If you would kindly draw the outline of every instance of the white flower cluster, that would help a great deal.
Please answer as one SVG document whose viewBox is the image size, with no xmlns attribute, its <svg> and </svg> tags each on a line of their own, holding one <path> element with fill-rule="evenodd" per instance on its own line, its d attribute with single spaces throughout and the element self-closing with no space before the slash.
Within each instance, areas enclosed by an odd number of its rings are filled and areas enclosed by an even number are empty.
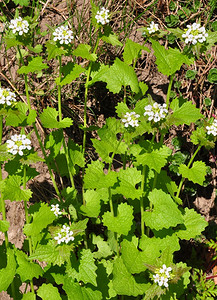
<svg viewBox="0 0 217 300">
<path fill-rule="evenodd" d="M 212 124 L 213 125 L 207 126 L 206 125 L 207 133 L 209 135 L 217 136 L 217 119 L 215 119 Z"/>
<path fill-rule="evenodd" d="M 70 231 L 70 227 L 65 225 L 64 224 L 61 230 L 58 234 L 58 235 L 53 238 L 57 241 L 58 244 L 65 243 L 67 244 L 69 241 L 73 241 L 74 239 L 73 235 L 73 231 Z"/>
<path fill-rule="evenodd" d="M 152 21 L 149 26 L 148 28 L 147 26 L 147 29 L 150 35 L 151 34 L 157 32 L 159 29 L 159 25 L 154 23 L 153 21 Z"/>
<path fill-rule="evenodd" d="M 59 204 L 54 205 L 56 204 L 52 204 L 51 207 L 51 211 L 53 211 L 55 216 L 57 217 L 63 213 L 60 211 Z"/>
<path fill-rule="evenodd" d="M 67 44 L 71 43 L 73 38 L 75 37 L 73 37 L 73 33 L 68 27 L 68 25 L 64 26 L 63 25 L 55 29 L 55 31 L 53 33 L 54 37 L 53 40 L 55 41 L 59 41 L 60 44 Z"/>
<path fill-rule="evenodd" d="M 13 103 L 11 102 L 16 102 L 16 98 L 15 93 L 11 92 L 10 89 L 7 88 L 7 89 L 0 88 L 0 104 L 4 104 L 3 105 L 5 104 L 9 106 Z"/>
<path fill-rule="evenodd" d="M 161 105 L 156 102 L 152 105 L 148 105 L 144 107 L 145 111 L 144 116 L 148 115 L 148 119 L 149 121 L 153 120 L 155 122 L 161 121 L 160 120 L 165 118 L 168 111 L 166 108 L 166 104 Z"/>
<path fill-rule="evenodd" d="M 15 155 L 18 153 L 21 156 L 23 156 L 23 150 L 29 150 L 32 148 L 31 145 L 31 141 L 24 135 L 19 134 L 19 135 L 16 134 L 11 136 L 11 139 L 6 141 L 7 147 L 7 151 L 12 154 Z"/>
<path fill-rule="evenodd" d="M 108 10 L 103 7 L 102 7 L 100 11 L 98 11 L 95 17 L 97 21 L 97 23 L 100 23 L 102 25 L 106 25 L 104 24 L 109 23 L 109 10 Z"/>
<path fill-rule="evenodd" d="M 157 270 L 156 275 L 153 275 L 154 281 L 156 283 L 160 286 L 168 287 L 168 281 L 170 277 L 169 271 L 170 273 L 172 270 L 172 268 L 170 267 L 167 268 L 165 264 L 164 264 L 161 269 Z"/>
<path fill-rule="evenodd" d="M 135 113 L 136 112 L 128 112 L 124 115 L 124 119 L 122 119 L 122 121 L 124 124 L 124 125 L 126 128 L 130 126 L 133 127 L 137 127 L 139 126 L 138 121 L 138 117 L 139 119 L 140 115 Z"/>
<path fill-rule="evenodd" d="M 185 29 L 185 33 L 181 36 L 185 39 L 185 43 L 188 44 L 192 43 L 193 45 L 197 44 L 197 42 L 201 43 L 205 42 L 208 35 L 206 32 L 205 27 L 201 26 L 199 25 L 201 24 L 194 23 L 191 25 L 187 25 L 187 29 Z"/>
<path fill-rule="evenodd" d="M 9 28 L 13 30 L 12 31 L 15 35 L 17 32 L 20 36 L 29 31 L 29 24 L 25 19 L 24 21 L 21 17 L 17 17 L 19 18 L 14 19 L 13 18 L 10 22 Z"/>
</svg>

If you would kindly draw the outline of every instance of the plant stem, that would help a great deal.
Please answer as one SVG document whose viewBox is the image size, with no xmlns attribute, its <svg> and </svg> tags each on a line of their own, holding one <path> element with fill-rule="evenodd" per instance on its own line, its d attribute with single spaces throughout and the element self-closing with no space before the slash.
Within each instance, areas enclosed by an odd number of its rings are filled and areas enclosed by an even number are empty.
<svg viewBox="0 0 217 300">
<path fill-rule="evenodd" d="M 48 167 L 48 169 L 53 185 L 57 195 L 58 196 L 61 201 L 62 199 L 60 192 L 58 188 L 54 177 L 51 169 L 50 164 L 47 159 L 47 156 L 42 142 L 36 126 L 33 122 L 33 127 L 38 141 L 43 154 L 45 160 Z"/>
<path fill-rule="evenodd" d="M 87 124 L 87 108 L 88 92 L 90 77 L 92 66 L 92 60 L 89 64 L 87 72 L 87 76 L 85 85 L 84 102 L 84 121 L 83 125 L 84 129 L 83 142 L 83 157 L 85 153 L 86 141 L 86 136 L 87 130 L 86 132 Z M 99 36 L 98 36 L 95 47 L 94 48 L 93 54 L 95 54 L 99 43 Z"/>
<path fill-rule="evenodd" d="M 61 195 L 59 191 L 53 175 L 51 169 L 50 165 L 47 160 L 47 156 L 42 142 L 36 126 L 34 123 L 32 124 L 37 138 L 43 154 L 44 156 L 44 158 L 48 167 L 49 173 L 51 177 L 52 182 L 56 192 L 59 198 L 60 199 L 61 199 Z M 26 73 L 24 77 L 25 83 L 25 90 L 28 106 L 29 112 L 31 109 L 30 99 L 29 97 L 28 80 Z M 24 61 L 19 46 L 17 46 L 17 47 L 20 57 L 22 63 L 24 66 Z"/>
<path fill-rule="evenodd" d="M 26 224 L 29 224 L 29 218 L 27 205 L 27 201 L 25 200 L 24 200 L 25 216 L 26 220 Z M 23 189 L 26 190 L 26 165 L 24 165 L 23 174 Z M 32 243 L 30 235 L 28 238 L 29 250 L 30 257 L 32 254 Z M 31 278 L 30 283 L 31 289 L 34 294 L 34 290 L 33 281 Z"/>
<path fill-rule="evenodd" d="M 70 165 L 72 162 L 70 160 L 68 149 L 65 142 L 63 131 L 63 128 L 62 130 L 63 142 L 63 146 L 66 159 L 68 170 L 69 175 L 71 184 L 72 187 L 75 188 L 74 182 L 73 175 L 71 171 Z M 58 91 L 58 109 L 59 121 L 62 121 L 62 114 L 61 97 L 61 85 L 57 85 Z M 58 57 L 59 63 L 59 82 L 61 81 L 62 69 L 62 63 L 61 56 Z"/>
<path fill-rule="evenodd" d="M 191 165 L 194 159 L 201 148 L 203 146 L 198 146 L 198 147 L 192 156 L 187 166 L 189 168 Z M 185 180 L 185 179 L 183 176 L 182 178 L 179 185 L 177 192 L 176 197 L 179 197 L 183 184 Z"/>
<path fill-rule="evenodd" d="M 166 103 L 167 107 L 169 107 L 169 103 L 171 92 L 172 85 L 175 74 L 171 74 L 173 75 L 170 75 L 169 84 L 167 92 Z"/>
<path fill-rule="evenodd" d="M 29 112 L 31 109 L 31 107 L 29 94 L 28 85 L 28 81 L 27 74 L 24 74 L 25 88 L 26 95 L 28 106 Z M 17 47 L 20 57 L 20 59 L 23 65 L 25 65 L 21 51 L 19 45 Z"/>
</svg>

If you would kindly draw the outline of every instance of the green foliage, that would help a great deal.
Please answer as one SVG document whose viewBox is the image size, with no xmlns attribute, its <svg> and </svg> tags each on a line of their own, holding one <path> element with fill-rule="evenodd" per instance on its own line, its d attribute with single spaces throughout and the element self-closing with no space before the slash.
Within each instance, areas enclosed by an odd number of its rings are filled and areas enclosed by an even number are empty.
<svg viewBox="0 0 217 300">
<path fill-rule="evenodd" d="M 140 55 L 141 50 L 146 50 L 144 51 L 150 52 L 150 50 L 148 48 L 141 45 L 132 41 L 133 40 L 127 39 L 126 44 L 124 48 L 123 56 L 124 62 L 130 65 L 131 64 L 135 61 L 134 60 L 138 59 Z"/>
<path fill-rule="evenodd" d="M 45 128 L 61 128 L 70 127 L 72 124 L 72 120 L 69 118 L 64 118 L 63 120 L 59 121 L 57 120 L 58 112 L 53 108 L 48 107 L 41 113 L 40 118 L 42 123 Z"/>
<path fill-rule="evenodd" d="M 48 67 L 48 65 L 42 62 L 42 57 L 39 56 L 37 57 L 32 58 L 32 59 L 28 64 L 27 66 L 23 66 L 19 69 L 17 70 L 18 74 L 26 74 L 31 73 L 38 72 L 44 69 L 47 69 Z"/>
<path fill-rule="evenodd" d="M 13 0 L 13 2 L 17 5 L 24 6 L 28 6 L 30 1 L 28 0 Z"/>
<path fill-rule="evenodd" d="M 191 182 L 197 183 L 201 185 L 203 185 L 204 179 L 205 181 L 206 171 L 206 166 L 204 162 L 200 161 L 195 161 L 197 162 L 194 162 L 192 167 L 190 168 L 189 168 L 185 165 L 181 164 L 179 168 L 179 172 L 184 178 L 188 178 L 188 180 L 193 181 Z"/>
<path fill-rule="evenodd" d="M 5 200 L 16 201 L 23 201 L 21 200 L 27 201 L 29 200 L 33 192 L 27 189 L 21 189 L 21 177 L 16 175 L 11 175 L 13 176 L 9 176 L 5 181 L 5 184 L 3 190 L 1 191 Z"/>
<path fill-rule="evenodd" d="M 56 81 L 57 85 L 64 86 L 64 85 L 72 83 L 80 74 L 84 72 L 84 70 L 80 65 L 74 64 L 71 61 L 64 66 L 62 67 L 62 71 L 64 76 L 63 79 L 59 80 L 59 78 L 56 79 Z"/>
<path fill-rule="evenodd" d="M 63 299 L 61 298 L 57 288 L 55 287 L 51 284 L 45 284 L 45 282 L 42 286 L 41 285 L 37 291 L 37 295 L 43 299 L 43 300 L 56 299 L 54 300 L 59 300 Z"/>
<path fill-rule="evenodd" d="M 194 60 L 193 58 L 189 59 L 186 55 L 182 53 L 177 49 L 170 48 L 167 50 L 162 46 L 161 46 L 159 42 L 152 40 L 151 39 L 153 50 L 154 48 L 154 54 L 156 57 L 156 63 L 158 67 L 158 71 L 162 73 L 163 74 L 168 76 L 173 74 L 180 69 L 183 64 L 191 65 L 192 64 Z"/>
<path fill-rule="evenodd" d="M 94 53 L 90 53 L 91 47 L 89 45 L 85 44 L 79 44 L 79 46 L 73 51 L 73 55 L 81 57 L 84 59 L 86 59 L 92 61 L 96 61 L 97 57 L 98 56 Z"/>
<path fill-rule="evenodd" d="M 139 93 L 140 90 L 138 80 L 133 68 L 124 62 L 123 63 L 120 59 L 116 58 L 113 64 L 110 68 L 108 66 L 102 65 L 98 71 L 92 77 L 90 84 L 92 84 L 98 81 L 102 81 L 106 83 L 107 84 L 107 88 L 113 93 L 119 93 L 122 87 L 130 86 L 133 93 Z"/>
<path fill-rule="evenodd" d="M 0 269 L 0 292 L 2 291 L 6 291 L 13 280 L 16 272 L 16 263 L 14 253 L 15 252 L 11 249 L 7 249 L 7 264 L 5 268 Z"/>
</svg>

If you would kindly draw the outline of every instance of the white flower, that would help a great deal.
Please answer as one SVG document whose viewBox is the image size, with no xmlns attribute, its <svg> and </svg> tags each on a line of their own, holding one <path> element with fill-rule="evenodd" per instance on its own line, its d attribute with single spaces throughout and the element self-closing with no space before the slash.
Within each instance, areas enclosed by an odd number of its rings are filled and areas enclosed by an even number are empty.
<svg viewBox="0 0 217 300">
<path fill-rule="evenodd" d="M 71 231 L 69 226 L 63 225 L 63 226 L 60 231 L 61 232 L 58 232 L 57 236 L 54 237 L 54 238 L 57 242 L 59 244 L 64 243 L 68 244 L 67 243 L 74 240 L 73 231 Z"/>
<path fill-rule="evenodd" d="M 19 17 L 15 19 L 12 19 L 10 22 L 9 28 L 13 30 L 11 31 L 15 34 L 18 33 L 19 35 L 23 35 L 23 34 L 28 32 L 29 30 L 29 24 L 25 19 L 24 21 L 21 17 Z"/>
<path fill-rule="evenodd" d="M 185 29 L 185 33 L 181 36 L 185 39 L 185 43 L 188 44 L 192 43 L 193 45 L 197 44 L 197 42 L 201 43 L 205 42 L 207 37 L 208 37 L 208 33 L 206 33 L 205 27 L 201 26 L 199 25 L 201 24 L 194 23 L 191 25 L 187 25 L 187 29 Z"/>
<path fill-rule="evenodd" d="M 141 116 L 140 115 L 135 113 L 136 112 L 128 112 L 124 115 L 124 119 L 122 119 L 122 121 L 124 124 L 124 125 L 126 128 L 130 126 L 133 127 L 137 127 L 139 126 L 138 121 L 137 119 Z"/>
<path fill-rule="evenodd" d="M 167 268 L 165 264 L 164 264 L 161 269 L 159 269 L 157 270 L 155 275 L 153 275 L 154 282 L 158 284 L 160 286 L 168 287 L 168 281 L 171 276 L 170 276 L 169 272 L 173 271 L 172 270 L 172 268 L 170 267 Z"/>
<path fill-rule="evenodd" d="M 75 37 L 73 37 L 73 33 L 68 27 L 68 25 L 64 26 L 63 25 L 55 29 L 55 31 L 53 33 L 54 37 L 53 40 L 55 41 L 59 41 L 60 44 L 67 44 L 71 43 L 73 38 Z"/>
<path fill-rule="evenodd" d="M 147 26 L 147 29 L 150 35 L 151 34 L 157 32 L 159 29 L 159 25 L 154 23 L 153 21 L 152 21 L 149 26 L 148 28 Z"/>
<path fill-rule="evenodd" d="M 213 125 L 207 126 L 206 125 L 207 133 L 209 135 L 217 136 L 217 119 L 215 119 L 212 124 Z"/>
<path fill-rule="evenodd" d="M 154 120 L 152 121 L 157 122 L 165 118 L 168 111 L 166 108 L 166 104 L 161 105 L 156 102 L 152 105 L 148 105 L 144 108 L 145 110 L 144 116 L 148 115 L 148 119 L 149 121 Z"/>
<path fill-rule="evenodd" d="M 16 102 L 16 98 L 15 93 L 11 92 L 10 89 L 7 88 L 7 89 L 0 88 L 0 104 L 4 104 L 3 105 L 5 104 L 9 106 L 13 103 L 11 102 Z"/>
<path fill-rule="evenodd" d="M 53 203 L 51 206 L 51 211 L 53 211 L 55 216 L 57 217 L 63 213 L 60 211 L 59 204 L 54 205 Z"/>
<path fill-rule="evenodd" d="M 106 25 L 104 24 L 109 23 L 109 10 L 108 10 L 103 7 L 102 7 L 100 11 L 98 11 L 95 17 L 97 21 L 97 23 L 100 23 L 102 25 Z"/>
<path fill-rule="evenodd" d="M 24 135 L 19 134 L 19 135 L 16 134 L 11 136 L 11 139 L 6 141 L 7 147 L 7 151 L 12 154 L 15 155 L 18 153 L 21 156 L 23 156 L 23 150 L 29 150 L 32 148 L 31 145 L 31 141 Z"/>
</svg>

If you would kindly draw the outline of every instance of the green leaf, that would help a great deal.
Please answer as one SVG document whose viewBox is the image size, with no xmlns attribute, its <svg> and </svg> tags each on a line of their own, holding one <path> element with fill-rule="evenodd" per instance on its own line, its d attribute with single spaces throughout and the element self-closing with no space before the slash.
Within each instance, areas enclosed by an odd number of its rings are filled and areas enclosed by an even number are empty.
<svg viewBox="0 0 217 300">
<path fill-rule="evenodd" d="M 92 287 L 86 287 L 81 285 L 77 282 L 73 282 L 75 281 L 71 278 L 65 278 L 63 286 L 63 288 L 67 294 L 68 300 L 75 300 L 75 294 L 76 296 L 76 300 L 100 300 L 102 299 L 102 295 L 100 291 L 94 290 L 90 288 Z"/>
<path fill-rule="evenodd" d="M 48 54 L 48 60 L 50 60 L 58 56 L 59 56 L 63 55 L 67 53 L 68 52 L 61 47 L 59 48 L 56 44 L 56 43 L 52 41 L 48 41 L 46 44 L 46 46 Z"/>
<path fill-rule="evenodd" d="M 139 53 L 140 55 L 141 50 L 146 50 L 144 51 L 150 52 L 150 50 L 146 47 L 138 43 L 134 42 L 130 39 L 127 38 L 126 43 L 124 49 L 123 56 L 124 62 L 128 64 L 128 65 L 132 64 L 134 60 L 139 58 Z"/>
<path fill-rule="evenodd" d="M 44 203 L 41 203 L 40 206 L 39 210 L 33 214 L 33 219 L 31 223 L 24 226 L 24 233 L 28 236 L 35 236 L 39 234 L 40 234 L 41 231 L 54 221 L 56 217 L 55 216 L 48 205 Z"/>
<path fill-rule="evenodd" d="M 87 166 L 85 175 L 84 176 L 84 188 L 87 189 L 93 189 L 98 188 L 96 189 L 107 188 L 113 186 L 116 181 L 117 177 L 117 174 L 114 172 L 110 172 L 106 175 L 105 176 L 103 169 L 104 165 L 101 161 L 97 160 L 99 161 L 93 161 Z"/>
<path fill-rule="evenodd" d="M 165 166 L 167 162 L 167 158 L 171 155 L 172 151 L 171 149 L 164 145 L 160 148 L 152 151 L 153 152 L 140 154 L 136 156 L 136 161 L 135 166 L 140 165 L 147 165 L 150 169 L 154 169 L 157 173 L 160 173 L 161 169 Z M 139 153 L 142 153 L 143 149 L 142 151 Z"/>
<path fill-rule="evenodd" d="M 158 71 L 167 76 L 174 74 L 175 72 L 179 70 L 184 63 L 188 65 L 193 64 L 194 60 L 194 58 L 189 59 L 187 56 L 180 52 L 177 48 L 173 49 L 174 48 L 170 48 L 167 50 L 163 47 L 165 46 L 161 46 L 159 42 L 152 40 L 151 39 L 152 45 L 153 50 L 154 48 L 154 54 L 156 57 L 156 63 L 158 67 Z"/>
<path fill-rule="evenodd" d="M 73 140 L 69 139 L 68 142 L 67 146 L 69 151 L 69 156 L 73 164 L 78 166 L 83 167 L 85 166 L 85 160 L 82 151 L 82 147 L 76 144 L 75 144 Z"/>
<path fill-rule="evenodd" d="M 133 207 L 129 205 L 126 203 L 122 203 L 118 205 L 117 213 L 117 217 L 113 216 L 112 212 L 107 211 L 103 216 L 103 224 L 108 227 L 108 230 L 110 230 L 119 234 L 127 235 L 130 230 L 133 223 Z"/>
<path fill-rule="evenodd" d="M 93 235 L 93 244 L 97 245 L 98 251 L 93 253 L 94 258 L 97 259 L 105 258 L 112 255 L 113 253 L 110 247 L 106 241 L 100 236 L 98 235 L 97 237 L 94 233 Z"/>
<path fill-rule="evenodd" d="M 6 268 L 0 269 L 0 292 L 3 291 L 7 291 L 8 288 L 11 283 L 14 279 L 14 278 L 16 271 L 16 263 L 14 255 L 14 251 L 12 249 L 8 248 L 7 251 L 7 264 Z"/>
<path fill-rule="evenodd" d="M 214 68 L 210 70 L 208 75 L 207 78 L 210 83 L 217 83 L 217 69 L 215 68 Z"/>
<path fill-rule="evenodd" d="M 95 286 L 97 286 L 96 279 L 96 270 L 97 268 L 95 264 L 94 257 L 94 256 L 90 249 L 83 249 L 80 254 L 80 258 L 78 263 L 78 261 L 76 261 L 75 255 L 72 264 L 72 266 L 68 267 L 67 272 L 67 273 L 70 277 L 75 278 L 79 281 L 83 281 L 85 284 L 90 283 Z M 78 271 L 75 270 L 78 269 Z"/>
<path fill-rule="evenodd" d="M 16 109 L 14 111 L 13 109 L 9 110 L 7 114 L 5 120 L 6 118 L 6 125 L 9 126 L 13 126 L 15 127 L 25 124 L 25 123 L 27 120 L 27 116 L 26 114 L 28 110 L 28 108 L 27 104 L 20 102 L 19 101 L 16 105 Z"/>
<path fill-rule="evenodd" d="M 58 288 L 53 286 L 51 283 L 47 284 L 43 283 L 45 284 L 43 284 L 39 287 L 37 291 L 37 295 L 43 299 L 44 300 L 50 300 L 52 299 L 59 300 L 63 299 L 60 296 L 59 291 L 58 293 Z"/>
<path fill-rule="evenodd" d="M 124 142 L 117 139 L 117 135 L 121 130 L 121 126 L 120 121 L 115 120 L 117 119 L 108 118 L 105 125 L 97 131 L 97 132 L 99 136 L 100 140 L 96 139 L 91 139 L 91 140 L 96 151 L 102 159 L 104 161 L 108 163 L 112 163 L 112 153 L 119 154 L 124 154 L 127 150 L 127 146 Z"/>
<path fill-rule="evenodd" d="M 81 205 L 80 209 L 83 215 L 90 217 L 96 218 L 99 216 L 101 207 L 100 202 L 101 198 L 97 191 L 91 190 L 87 190 L 83 195 L 85 203 L 85 205 Z"/>
<path fill-rule="evenodd" d="M 105 42 L 113 45 L 114 46 L 123 46 L 123 44 L 119 41 L 117 36 L 113 33 L 111 27 L 107 25 L 108 26 L 104 26 L 104 32 L 102 36 L 101 35 L 101 39 Z"/>
<path fill-rule="evenodd" d="M 79 44 L 79 46 L 73 51 L 73 55 L 77 56 L 78 57 L 83 57 L 81 58 L 86 59 L 92 61 L 96 61 L 97 57 L 98 56 L 94 53 L 90 53 L 91 47 L 90 45 L 86 44 Z"/>
<path fill-rule="evenodd" d="M 193 209 L 191 209 L 185 208 L 185 213 L 183 217 L 184 221 L 184 226 L 186 227 L 182 229 L 184 230 L 178 230 L 180 231 L 176 232 L 177 236 L 181 239 L 189 240 L 196 237 L 196 236 L 201 235 L 201 234 L 208 225 L 207 221 L 205 221 L 204 217 L 199 214 Z"/>
<path fill-rule="evenodd" d="M 22 300 L 36 300 L 36 296 L 33 292 L 29 292 L 25 294 L 23 294 Z"/>
<path fill-rule="evenodd" d="M 147 283 L 145 277 L 142 278 L 144 282 L 140 283 L 137 283 L 136 278 L 129 272 L 125 266 L 121 257 L 117 258 L 114 263 L 113 276 L 113 286 L 118 295 L 134 296 L 135 297 L 139 295 L 143 295 L 150 285 L 150 283 Z M 140 282 L 142 281 L 140 278 Z"/>
<path fill-rule="evenodd" d="M 174 202 L 171 197 L 162 191 L 160 190 L 154 189 L 153 191 L 149 193 L 149 197 L 148 197 L 154 208 L 149 213 L 148 211 L 144 212 L 144 219 L 146 226 L 150 227 L 151 229 L 160 230 L 164 228 L 168 228 L 177 226 L 179 224 L 183 224 L 183 217 L 180 210 L 179 210 L 177 205 Z"/>
<path fill-rule="evenodd" d="M 142 195 L 143 192 L 142 191 L 139 187 L 139 189 L 136 188 L 136 185 L 142 181 L 142 178 L 141 171 L 139 171 L 135 168 L 127 168 L 126 170 L 122 170 L 122 169 L 118 172 L 118 176 L 119 182 L 118 181 L 119 186 L 115 186 L 115 189 L 111 191 L 116 194 L 121 194 L 127 198 L 135 199 L 137 198 L 139 199 Z"/>
<path fill-rule="evenodd" d="M 158 238 L 154 237 L 150 238 L 145 235 L 143 235 L 140 241 L 139 246 L 140 251 L 138 248 L 138 241 L 131 240 L 133 241 L 124 240 L 121 244 L 121 248 L 122 258 L 125 265 L 128 271 L 133 274 L 143 272 L 147 268 L 145 264 L 149 264 L 154 265 L 156 264 L 157 260 L 161 255 L 163 251 L 167 251 L 172 254 L 180 249 L 179 240 L 175 234 L 171 236 L 167 236 L 164 238 Z"/>
<path fill-rule="evenodd" d="M 3 232 L 7 232 L 10 226 L 10 223 L 8 221 L 4 220 L 0 220 L 0 231 Z"/>
<path fill-rule="evenodd" d="M 27 74 L 31 72 L 33 73 L 34 72 L 38 72 L 44 69 L 47 69 L 48 67 L 48 65 L 43 63 L 42 61 L 42 57 L 38 57 L 40 56 L 36 57 L 32 58 L 32 59 L 28 64 L 27 66 L 23 66 L 19 69 L 17 70 L 18 74 Z"/>
<path fill-rule="evenodd" d="M 79 75 L 85 71 L 80 65 L 75 64 L 71 62 L 68 62 L 64 67 L 63 65 L 62 70 L 64 77 L 64 79 L 63 77 L 59 83 L 59 78 L 56 79 L 57 86 L 58 85 L 63 86 L 67 84 L 71 84 L 75 79 L 79 77 Z"/>
<path fill-rule="evenodd" d="M 200 112 L 200 110 L 193 105 L 192 102 L 186 102 L 182 105 L 179 108 L 179 100 L 175 98 L 171 104 L 171 108 L 173 111 L 173 113 L 169 115 L 168 114 L 167 120 L 170 125 L 176 125 L 176 126 L 184 124 L 189 125 L 192 123 L 196 122 L 199 119 L 203 118 L 203 116 Z"/>
<path fill-rule="evenodd" d="M 95 73 L 90 84 L 92 84 L 98 81 L 102 81 L 106 83 L 107 83 L 107 87 L 111 92 L 115 93 L 119 93 L 123 85 L 124 86 L 130 86 L 132 91 L 138 94 L 140 90 L 138 80 L 135 72 L 133 68 L 120 60 L 120 59 L 116 58 L 112 66 L 109 69 L 107 66 L 103 66 L 102 65 L 98 72 L 99 73 Z"/>
<path fill-rule="evenodd" d="M 6 143 L 1 145 L 0 146 L 0 162 L 4 162 L 12 158 L 12 155 L 8 152 L 7 151 L 7 145 Z"/>
<path fill-rule="evenodd" d="M 5 200 L 16 201 L 23 201 L 21 200 L 27 201 L 29 200 L 32 194 L 32 192 L 31 190 L 27 190 L 21 189 L 21 180 L 20 176 L 15 175 L 11 175 L 13 176 L 9 176 L 6 180 L 5 178 L 5 186 L 3 192 L 3 196 Z"/>
<path fill-rule="evenodd" d="M 44 109 L 40 116 L 41 121 L 43 126 L 46 128 L 64 128 L 69 127 L 72 125 L 73 121 L 69 118 L 65 118 L 61 121 L 57 121 L 57 120 L 58 113 L 55 108 L 47 107 L 48 108 Z"/>
<path fill-rule="evenodd" d="M 204 162 L 200 161 L 195 161 L 190 169 L 186 166 L 187 165 L 181 164 L 179 168 L 179 173 L 185 178 L 186 178 L 191 181 L 198 184 L 203 185 L 204 179 L 205 181 L 206 171 L 206 166 Z"/>
<path fill-rule="evenodd" d="M 43 273 L 43 269 L 36 263 L 28 261 L 28 256 L 23 252 L 17 249 L 16 252 L 16 258 L 18 265 L 18 267 L 16 273 L 19 274 L 22 281 L 23 282 L 28 280 L 32 280 L 34 278 L 39 278 L 40 275 L 41 277 Z"/>
<path fill-rule="evenodd" d="M 17 5 L 24 6 L 28 6 L 30 1 L 28 0 L 13 0 L 13 2 Z"/>
<path fill-rule="evenodd" d="M 214 148 L 215 144 L 216 143 L 212 140 L 207 139 L 207 133 L 204 127 L 197 127 L 197 129 L 192 133 L 191 138 L 192 143 L 195 145 L 205 146 L 207 149 Z"/>
<path fill-rule="evenodd" d="M 47 245 L 43 245 L 39 244 L 35 251 L 33 255 L 29 256 L 30 261 L 31 260 L 35 259 L 40 261 L 44 261 L 51 264 L 60 266 L 64 264 L 65 262 L 69 262 L 70 258 L 71 251 L 73 250 L 73 244 L 69 245 L 65 244 L 56 246 L 56 242 L 54 240 L 50 240 Z"/>
<path fill-rule="evenodd" d="M 55 130 L 57 131 L 52 131 L 48 136 L 47 134 L 45 141 L 45 146 L 47 150 L 48 148 L 50 152 L 49 156 L 49 160 L 53 160 L 59 153 L 63 142 L 63 137 L 62 130 Z"/>
<path fill-rule="evenodd" d="M 23 165 L 28 165 L 28 166 L 35 163 L 40 162 L 46 161 L 44 159 L 37 155 L 39 154 L 36 152 L 33 153 L 29 153 L 21 158 L 20 161 Z"/>
</svg>

